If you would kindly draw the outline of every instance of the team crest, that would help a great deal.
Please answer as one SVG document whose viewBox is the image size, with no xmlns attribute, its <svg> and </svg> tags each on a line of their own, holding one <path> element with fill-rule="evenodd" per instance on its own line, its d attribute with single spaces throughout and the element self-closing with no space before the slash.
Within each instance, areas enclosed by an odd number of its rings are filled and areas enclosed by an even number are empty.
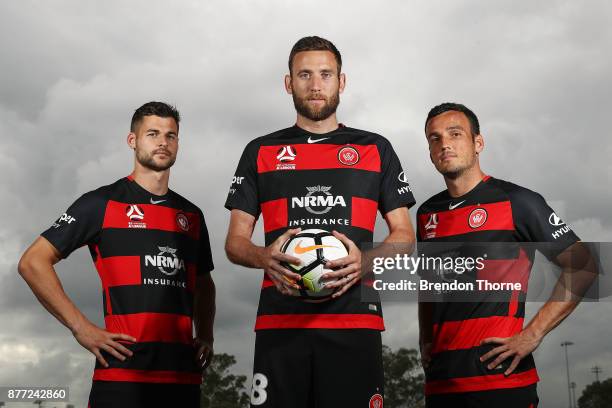
<svg viewBox="0 0 612 408">
<path fill-rule="evenodd" d="M 471 228 L 475 229 L 480 227 L 486 223 L 488 216 L 487 211 L 483 208 L 478 208 L 473 210 L 470 214 L 468 218 L 468 223 Z"/>
<path fill-rule="evenodd" d="M 359 159 L 359 152 L 353 147 L 349 146 L 345 146 L 340 149 L 338 153 L 338 158 L 339 162 L 343 164 L 348 166 L 352 166 L 358 163 Z"/>
<path fill-rule="evenodd" d="M 186 232 L 189 231 L 190 225 L 189 226 L 189 221 L 186 215 L 182 213 L 178 213 L 176 216 L 176 220 L 177 224 L 182 230 Z"/>
<path fill-rule="evenodd" d="M 369 408 L 383 408 L 383 398 L 381 394 L 374 394 L 371 398 L 369 402 Z"/>
</svg>

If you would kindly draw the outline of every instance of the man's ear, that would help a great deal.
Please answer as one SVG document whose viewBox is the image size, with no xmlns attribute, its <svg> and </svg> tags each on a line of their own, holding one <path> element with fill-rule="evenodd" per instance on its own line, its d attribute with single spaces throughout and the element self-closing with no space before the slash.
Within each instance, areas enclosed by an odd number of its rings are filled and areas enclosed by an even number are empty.
<svg viewBox="0 0 612 408">
<path fill-rule="evenodd" d="M 484 145 L 485 146 L 483 135 L 479 134 L 474 137 L 475 150 L 477 154 L 481 153 L 484 149 Z"/>
<path fill-rule="evenodd" d="M 341 73 L 339 77 L 339 93 L 343 93 L 344 89 L 346 85 L 346 75 L 343 73 Z"/>
<path fill-rule="evenodd" d="M 126 140 L 129 147 L 133 150 L 135 149 L 136 138 L 136 134 L 132 132 L 131 131 L 128 135 Z"/>
<path fill-rule="evenodd" d="M 288 94 L 292 94 L 292 85 L 291 74 L 289 73 L 290 74 L 286 74 L 284 78 L 284 83 L 286 91 Z"/>
</svg>

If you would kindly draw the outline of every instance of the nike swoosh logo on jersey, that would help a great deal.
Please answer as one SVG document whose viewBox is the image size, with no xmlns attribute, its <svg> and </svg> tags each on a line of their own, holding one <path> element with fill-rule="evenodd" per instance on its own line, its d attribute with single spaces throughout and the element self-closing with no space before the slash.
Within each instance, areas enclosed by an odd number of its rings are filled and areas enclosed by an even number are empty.
<svg viewBox="0 0 612 408">
<path fill-rule="evenodd" d="M 300 246 L 301 242 L 294 248 L 294 252 L 297 254 L 303 254 L 310 251 L 321 248 L 334 248 L 334 246 L 324 245 L 315 245 L 303 247 Z"/>
<path fill-rule="evenodd" d="M 308 140 L 306 141 L 310 144 L 311 143 L 317 143 L 317 142 L 325 140 L 330 138 L 331 137 L 327 137 L 318 139 L 313 139 L 309 136 Z"/>
<path fill-rule="evenodd" d="M 150 198 L 150 203 L 153 204 L 157 204 L 167 201 L 166 199 L 160 200 L 153 200 L 153 198 Z"/>
<path fill-rule="evenodd" d="M 464 200 L 460 202 L 455 204 L 449 204 L 449 210 L 452 210 L 456 208 L 460 205 L 466 201 L 467 200 Z"/>
</svg>

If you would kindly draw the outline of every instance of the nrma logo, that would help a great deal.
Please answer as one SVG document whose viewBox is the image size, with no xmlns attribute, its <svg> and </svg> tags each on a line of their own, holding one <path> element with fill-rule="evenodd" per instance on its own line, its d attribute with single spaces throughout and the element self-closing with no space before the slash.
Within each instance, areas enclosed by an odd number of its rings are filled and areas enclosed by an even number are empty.
<svg viewBox="0 0 612 408">
<path fill-rule="evenodd" d="M 293 197 L 291 203 L 292 208 L 304 208 L 310 213 L 318 215 L 324 214 L 330 211 L 332 207 L 339 206 L 346 207 L 346 203 L 343 196 L 335 196 L 330 193 L 331 186 L 319 186 L 307 187 L 308 193 L 302 197 Z"/>
<path fill-rule="evenodd" d="M 145 266 L 150 266 L 157 267 L 159 271 L 168 276 L 176 275 L 179 270 L 185 270 L 185 264 L 183 260 L 178 258 L 176 254 L 177 250 L 172 248 L 159 246 L 158 249 L 161 251 L 156 255 L 145 255 Z"/>
</svg>

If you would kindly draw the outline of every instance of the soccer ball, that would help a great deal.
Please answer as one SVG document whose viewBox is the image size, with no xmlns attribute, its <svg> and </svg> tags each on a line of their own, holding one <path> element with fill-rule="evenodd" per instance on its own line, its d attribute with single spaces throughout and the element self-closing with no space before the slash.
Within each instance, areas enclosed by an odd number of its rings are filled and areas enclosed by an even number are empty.
<svg viewBox="0 0 612 408">
<path fill-rule="evenodd" d="M 295 235 L 287 240 L 281 248 L 281 252 L 296 257 L 302 261 L 301 265 L 296 265 L 283 263 L 284 267 L 302 276 L 302 280 L 298 283 L 300 287 L 300 294 L 303 298 L 318 299 L 328 297 L 333 293 L 333 289 L 325 287 L 325 281 L 320 281 L 321 276 L 331 269 L 324 269 L 324 263 L 347 256 L 348 252 L 344 244 L 329 232 L 321 229 L 307 229 Z"/>
</svg>

